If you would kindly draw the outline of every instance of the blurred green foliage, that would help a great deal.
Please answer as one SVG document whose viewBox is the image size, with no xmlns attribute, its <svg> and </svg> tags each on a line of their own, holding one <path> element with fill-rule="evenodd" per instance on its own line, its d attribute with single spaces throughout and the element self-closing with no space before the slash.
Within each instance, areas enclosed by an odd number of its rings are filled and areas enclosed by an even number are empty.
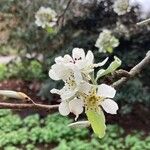
<svg viewBox="0 0 150 150">
<path fill-rule="evenodd" d="M 144 86 L 140 80 L 141 79 L 134 79 L 132 80 L 127 82 L 125 86 L 119 91 L 121 92 L 118 92 L 116 98 L 118 102 L 119 102 L 122 107 L 123 105 L 122 109 L 122 113 L 127 114 L 125 113 L 130 113 L 132 110 L 132 106 L 135 104 L 141 104 L 139 103 L 146 105 L 144 106 L 149 107 L 150 105 L 150 97 L 149 90 L 148 86 Z"/>
<path fill-rule="evenodd" d="M 4 65 L 0 64 L 0 81 L 5 79 L 5 78 L 7 74 L 7 67 Z"/>
<path fill-rule="evenodd" d="M 79 129 L 81 128 L 73 129 L 66 126 L 73 120 L 61 116 L 57 113 L 49 115 L 43 119 L 37 114 L 25 117 L 24 119 L 21 119 L 19 115 L 13 113 L 9 110 L 0 110 L 0 148 L 6 150 L 24 150 L 22 149 L 31 150 L 53 149 L 56 150 L 89 150 L 93 149 L 98 150 L 119 150 L 124 149 L 139 150 L 143 149 L 144 150 L 149 150 L 150 144 L 150 136 L 145 136 L 144 133 L 135 131 L 131 134 L 126 135 L 125 131 L 117 125 L 107 125 L 107 131 L 106 135 L 102 140 L 94 136 L 96 135 L 92 135 L 88 129 Z"/>
<path fill-rule="evenodd" d="M 46 77 L 46 75 L 43 70 L 42 64 L 36 60 L 32 60 L 32 61 L 17 62 L 11 63 L 7 65 L 4 64 L 0 64 L 0 80 L 8 79 L 10 78 L 14 78 L 21 79 L 29 81 L 34 80 L 44 80 Z"/>
</svg>

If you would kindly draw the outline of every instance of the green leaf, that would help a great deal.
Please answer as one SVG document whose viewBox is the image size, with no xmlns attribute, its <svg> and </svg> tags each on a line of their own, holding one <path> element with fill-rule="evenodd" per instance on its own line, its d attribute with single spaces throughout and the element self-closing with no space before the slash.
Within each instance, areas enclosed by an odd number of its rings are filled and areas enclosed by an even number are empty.
<svg viewBox="0 0 150 150">
<path fill-rule="evenodd" d="M 110 64 L 106 70 L 104 69 L 100 69 L 97 73 L 97 75 L 96 80 L 97 80 L 101 77 L 110 73 L 113 73 L 119 66 L 120 68 L 121 63 L 122 63 L 120 59 L 118 57 L 114 56 L 114 61 Z"/>
<path fill-rule="evenodd" d="M 94 132 L 99 138 L 103 138 L 105 134 L 106 127 L 105 122 L 105 117 L 102 111 L 101 110 L 98 112 L 96 112 L 92 110 L 88 110 L 87 112 L 86 110 L 86 114 L 88 119 L 91 124 L 91 126 Z"/>
<path fill-rule="evenodd" d="M 55 30 L 51 27 L 46 27 L 46 31 L 49 33 L 53 33 L 54 31 Z"/>
<path fill-rule="evenodd" d="M 107 52 L 112 53 L 113 53 L 113 48 L 112 47 L 108 47 L 107 50 Z"/>
</svg>

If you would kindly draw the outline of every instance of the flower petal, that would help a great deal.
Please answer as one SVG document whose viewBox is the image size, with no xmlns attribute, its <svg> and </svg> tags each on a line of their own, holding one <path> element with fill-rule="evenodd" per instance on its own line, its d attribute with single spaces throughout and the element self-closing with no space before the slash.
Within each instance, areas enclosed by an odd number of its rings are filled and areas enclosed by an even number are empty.
<svg viewBox="0 0 150 150">
<path fill-rule="evenodd" d="M 70 111 L 68 103 L 65 101 L 64 101 L 60 103 L 59 108 L 59 113 L 64 116 L 65 116 L 69 115 Z"/>
<path fill-rule="evenodd" d="M 74 73 L 74 77 L 77 85 L 79 85 L 80 84 L 82 80 L 82 76 L 80 71 L 77 67 L 73 66 L 75 67 L 72 67 Z"/>
<path fill-rule="evenodd" d="M 61 98 L 61 99 L 65 100 L 70 98 L 74 96 L 75 95 L 77 90 L 75 88 L 74 92 L 73 90 L 68 90 L 63 92 L 62 90 L 61 92 L 61 96 L 60 94 Z"/>
<path fill-rule="evenodd" d="M 98 90 L 97 94 L 100 96 L 107 98 L 113 98 L 115 96 L 116 92 L 116 90 L 112 87 L 108 85 L 104 84 L 102 84 L 98 86 Z"/>
<path fill-rule="evenodd" d="M 60 90 L 54 88 L 49 91 L 53 94 L 57 94 L 60 95 Z"/>
<path fill-rule="evenodd" d="M 64 58 L 64 62 L 69 63 L 73 63 L 74 62 L 71 56 L 69 55 L 65 55 Z"/>
<path fill-rule="evenodd" d="M 49 73 L 49 77 L 54 80 L 60 80 L 60 79 L 52 68 L 51 70 L 50 68 Z"/>
<path fill-rule="evenodd" d="M 101 62 L 93 65 L 95 66 L 93 67 L 100 67 L 104 65 L 106 65 L 104 64 L 108 61 L 108 57 L 106 58 Z"/>
<path fill-rule="evenodd" d="M 91 92 L 92 86 L 92 85 L 85 81 L 82 81 L 80 85 L 79 86 L 79 90 L 81 93 L 85 93 L 85 94 L 89 95 L 90 90 Z"/>
<path fill-rule="evenodd" d="M 81 48 L 74 48 L 72 52 L 72 56 L 75 61 L 78 60 L 86 59 L 85 58 L 85 53 L 83 49 Z"/>
<path fill-rule="evenodd" d="M 62 63 L 57 64 L 52 65 L 52 67 L 51 67 L 55 73 L 56 76 L 63 80 L 65 80 L 68 76 L 70 73 L 70 68 L 64 64 Z"/>
<path fill-rule="evenodd" d="M 71 90 L 69 89 L 65 86 L 63 88 L 59 90 L 54 88 L 50 91 L 52 94 L 56 94 L 60 95 L 60 96 L 62 100 L 66 100 L 72 97 L 76 94 L 76 88 L 75 90 Z"/>
<path fill-rule="evenodd" d="M 105 99 L 102 103 L 101 101 L 101 105 L 106 112 L 112 114 L 117 114 L 118 106 L 118 104 L 114 101 L 110 99 Z"/>
<path fill-rule="evenodd" d="M 93 64 L 94 60 L 94 56 L 92 52 L 92 51 L 89 50 L 87 53 L 86 58 L 87 63 L 89 64 Z"/>
<path fill-rule="evenodd" d="M 75 114 L 76 116 L 75 120 L 77 120 L 77 119 L 80 113 L 81 114 L 83 112 L 83 108 L 84 104 L 82 100 L 80 99 L 74 98 L 76 99 L 71 100 L 69 103 L 69 107 L 71 112 Z"/>
<path fill-rule="evenodd" d="M 63 62 L 63 57 L 61 56 L 55 58 L 55 63 L 59 63 Z"/>
</svg>

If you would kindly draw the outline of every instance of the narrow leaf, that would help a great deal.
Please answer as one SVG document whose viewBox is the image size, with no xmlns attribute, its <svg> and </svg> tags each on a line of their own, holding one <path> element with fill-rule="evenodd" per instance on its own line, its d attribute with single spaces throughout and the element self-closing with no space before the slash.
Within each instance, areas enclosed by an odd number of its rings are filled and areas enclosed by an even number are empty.
<svg viewBox="0 0 150 150">
<path fill-rule="evenodd" d="M 79 128 L 77 127 L 82 128 L 89 127 L 90 126 L 90 122 L 88 121 L 77 121 L 79 122 L 75 122 L 68 125 L 70 127 L 75 128 Z"/>
<path fill-rule="evenodd" d="M 96 79 L 97 80 L 101 77 L 110 73 L 113 73 L 119 66 L 120 68 L 121 63 L 122 63 L 120 59 L 118 57 L 114 56 L 114 61 L 110 64 L 106 70 L 102 69 L 98 71 Z"/>
<path fill-rule="evenodd" d="M 18 92 L 10 90 L 0 90 L 0 95 L 10 98 L 13 98 L 22 100 L 27 101 L 31 101 L 31 98 L 24 93 L 22 92 Z"/>
</svg>

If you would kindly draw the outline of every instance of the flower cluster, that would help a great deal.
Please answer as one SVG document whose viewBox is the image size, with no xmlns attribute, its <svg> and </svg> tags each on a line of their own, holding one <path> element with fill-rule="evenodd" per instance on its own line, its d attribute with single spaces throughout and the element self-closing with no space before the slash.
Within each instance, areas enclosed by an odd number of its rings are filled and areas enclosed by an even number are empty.
<svg viewBox="0 0 150 150">
<path fill-rule="evenodd" d="M 130 33 L 128 29 L 125 25 L 120 22 L 117 22 L 116 25 L 116 29 L 115 27 L 114 32 L 116 32 L 117 36 L 122 37 L 124 37 L 128 39 L 130 37 Z"/>
<path fill-rule="evenodd" d="M 129 1 L 130 0 L 116 0 L 113 7 L 114 11 L 119 15 L 123 15 L 127 13 L 128 12 L 130 12 L 131 6 L 130 8 Z"/>
<path fill-rule="evenodd" d="M 107 52 L 111 53 L 113 52 L 113 48 L 117 47 L 119 44 L 119 40 L 114 36 L 112 34 L 110 30 L 104 29 L 103 32 L 101 32 L 96 42 L 95 47 L 99 48 L 99 52 L 105 52 L 103 53 Z"/>
<path fill-rule="evenodd" d="M 59 106 L 59 111 L 61 115 L 66 116 L 72 113 L 76 115 L 75 120 L 77 120 L 80 115 L 84 110 L 87 116 L 88 120 L 93 130 L 100 138 L 104 136 L 106 127 L 105 124 L 105 117 L 102 110 L 104 110 L 108 113 L 113 114 L 117 114 L 118 106 L 116 102 L 111 99 L 116 95 L 116 90 L 112 87 L 108 85 L 104 84 L 97 85 L 97 80 L 101 77 L 114 71 L 121 65 L 121 62 L 116 56 L 113 62 L 109 65 L 107 69 L 100 69 L 97 74 L 95 79 L 95 71 L 94 73 L 95 68 L 101 67 L 107 62 L 108 58 L 103 61 L 99 63 L 94 63 L 94 56 L 92 51 L 88 51 L 86 55 L 84 50 L 80 48 L 74 48 L 72 52 L 72 56 L 68 55 L 68 54 L 63 57 L 61 56 L 55 58 L 55 64 L 50 67 L 49 74 L 50 78 L 54 80 L 64 80 L 64 87 L 61 89 L 51 89 L 51 93 L 59 94 L 61 98 L 61 102 Z"/>
<path fill-rule="evenodd" d="M 36 13 L 35 15 L 36 21 L 35 22 L 37 26 L 41 26 L 42 28 L 53 27 L 56 25 L 57 19 L 57 15 L 55 11 L 50 8 L 41 7 Z"/>
</svg>

